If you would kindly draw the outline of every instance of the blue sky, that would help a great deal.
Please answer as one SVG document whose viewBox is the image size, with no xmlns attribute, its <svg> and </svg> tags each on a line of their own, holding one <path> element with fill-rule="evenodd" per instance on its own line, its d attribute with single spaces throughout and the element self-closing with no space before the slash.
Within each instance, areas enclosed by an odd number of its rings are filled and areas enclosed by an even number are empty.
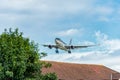
<svg viewBox="0 0 120 80">
<path fill-rule="evenodd" d="M 0 0 L 1 1 L 0 6 L 0 33 L 2 33 L 3 32 L 5 28 L 19 28 L 20 31 L 24 33 L 24 36 L 29 38 L 37 43 L 39 43 L 40 52 L 45 52 L 49 53 L 47 57 L 43 58 L 43 60 L 50 60 L 68 62 L 78 63 L 95 64 L 102 64 L 120 72 L 120 36 L 119 32 L 120 28 L 120 1 L 118 0 L 48 0 Z M 72 54 L 68 54 L 63 51 L 59 51 L 62 53 L 60 54 L 55 54 L 54 49 L 50 50 L 41 46 L 41 44 L 54 44 L 54 38 L 55 38 L 58 37 L 65 41 L 67 44 L 72 37 L 73 41 L 73 44 L 79 45 L 90 44 L 95 44 L 100 43 L 101 45 L 96 47 L 78 50 L 74 50 Z"/>
</svg>

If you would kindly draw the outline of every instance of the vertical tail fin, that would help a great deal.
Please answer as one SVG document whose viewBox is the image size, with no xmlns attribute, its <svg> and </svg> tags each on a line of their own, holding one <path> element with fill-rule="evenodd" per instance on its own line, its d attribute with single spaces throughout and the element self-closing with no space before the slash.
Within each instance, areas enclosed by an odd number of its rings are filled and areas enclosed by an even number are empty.
<svg viewBox="0 0 120 80">
<path fill-rule="evenodd" d="M 73 44 L 72 43 L 72 39 L 70 39 L 69 45 Z"/>
</svg>

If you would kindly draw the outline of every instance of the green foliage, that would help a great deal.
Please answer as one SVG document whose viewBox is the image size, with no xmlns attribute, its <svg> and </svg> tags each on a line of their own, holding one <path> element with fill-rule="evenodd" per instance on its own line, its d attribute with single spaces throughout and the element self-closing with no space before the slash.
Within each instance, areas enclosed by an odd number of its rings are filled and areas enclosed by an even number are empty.
<svg viewBox="0 0 120 80">
<path fill-rule="evenodd" d="M 18 29 L 15 29 L 15 31 L 12 31 L 11 27 L 8 32 L 6 28 L 5 30 L 0 36 L 0 80 L 36 80 L 36 78 L 39 80 L 42 80 L 40 79 L 44 80 L 43 77 L 45 76 L 46 78 L 47 74 L 42 76 L 41 72 L 41 68 L 45 66 L 45 67 L 47 66 L 51 66 L 50 64 L 46 64 L 46 63 L 40 61 L 39 59 L 42 57 L 46 56 L 47 55 L 43 53 L 41 54 L 38 53 L 39 49 L 38 48 L 38 44 L 36 44 L 32 41 L 29 40 L 29 38 L 25 38 L 22 36 L 23 34 L 21 31 L 19 34 Z M 49 74 L 47 75 L 53 76 L 57 76 L 53 74 L 54 75 Z M 56 80 L 57 79 L 53 79 L 52 80 Z M 38 77 L 39 75 L 39 79 L 37 77 Z M 51 80 L 51 79 L 49 79 L 47 80 Z"/>
<path fill-rule="evenodd" d="M 44 76 L 42 79 L 43 80 L 57 80 L 57 77 L 55 73 L 48 73 L 45 75 Z"/>
</svg>

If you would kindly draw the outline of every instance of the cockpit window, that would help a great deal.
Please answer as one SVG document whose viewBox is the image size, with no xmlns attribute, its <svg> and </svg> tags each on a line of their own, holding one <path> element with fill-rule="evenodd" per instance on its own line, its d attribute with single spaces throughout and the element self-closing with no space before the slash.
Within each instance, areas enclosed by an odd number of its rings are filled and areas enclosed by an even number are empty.
<svg viewBox="0 0 120 80">
<path fill-rule="evenodd" d="M 67 44 L 60 39 L 61 38 L 57 38 L 54 40 L 59 40 L 60 41 L 64 44 Z"/>
</svg>

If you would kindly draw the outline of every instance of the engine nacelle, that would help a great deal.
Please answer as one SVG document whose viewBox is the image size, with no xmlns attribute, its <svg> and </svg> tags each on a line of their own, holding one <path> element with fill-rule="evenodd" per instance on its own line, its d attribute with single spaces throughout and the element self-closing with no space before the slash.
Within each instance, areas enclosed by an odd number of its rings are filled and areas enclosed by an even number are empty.
<svg viewBox="0 0 120 80">
<path fill-rule="evenodd" d="M 52 46 L 50 45 L 47 47 L 50 49 L 52 49 Z"/>
<path fill-rule="evenodd" d="M 72 49 L 74 49 L 74 46 L 72 45 L 69 47 Z"/>
</svg>

